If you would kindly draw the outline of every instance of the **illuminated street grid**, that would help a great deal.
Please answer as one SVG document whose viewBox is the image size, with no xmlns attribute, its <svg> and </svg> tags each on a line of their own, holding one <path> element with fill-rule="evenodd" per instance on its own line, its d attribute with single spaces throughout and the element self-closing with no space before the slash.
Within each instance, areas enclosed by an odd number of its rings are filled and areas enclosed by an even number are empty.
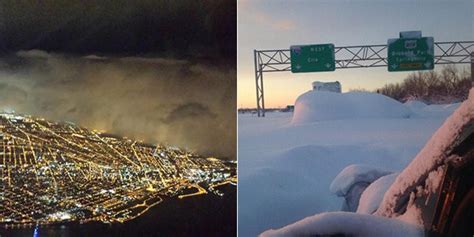
<svg viewBox="0 0 474 237">
<path fill-rule="evenodd" d="M 223 161 L 215 158 L 205 158 L 177 148 L 158 145 L 150 145 L 124 138 L 85 129 L 70 123 L 57 123 L 28 116 L 21 116 L 13 114 L 0 114 L 0 227 L 22 227 L 74 221 L 82 222 L 99 221 L 107 223 L 127 221 L 137 217 L 167 198 L 175 196 L 181 198 L 210 192 L 216 195 L 225 195 L 215 187 L 229 183 L 236 184 L 236 163 Z"/>
</svg>

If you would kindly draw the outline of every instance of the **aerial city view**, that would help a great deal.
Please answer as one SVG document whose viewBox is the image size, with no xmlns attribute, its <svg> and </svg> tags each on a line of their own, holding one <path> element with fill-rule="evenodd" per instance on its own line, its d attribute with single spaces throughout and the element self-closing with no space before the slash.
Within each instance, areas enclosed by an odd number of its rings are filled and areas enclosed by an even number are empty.
<svg viewBox="0 0 474 237">
<path fill-rule="evenodd" d="M 181 199 L 210 192 L 220 196 L 225 194 L 219 191 L 219 186 L 231 183 L 236 184 L 236 168 L 234 162 L 227 162 L 211 157 L 205 158 L 178 148 L 147 144 L 124 138 L 85 129 L 70 123 L 58 123 L 41 119 L 11 114 L 0 114 L 1 143 L 0 168 L 2 182 L 0 186 L 2 191 L 0 213 L 0 222 L 3 228 L 20 228 L 26 226 L 51 224 L 59 222 L 76 221 L 83 223 L 90 221 L 111 222 L 123 222 L 136 218 L 165 199 L 175 196 Z"/>
<path fill-rule="evenodd" d="M 103 236 L 237 236 L 236 88 L 236 2 L 231 0 L 203 1 L 145 1 L 10 1 L 0 1 L 0 237 L 45 236 Z"/>
</svg>

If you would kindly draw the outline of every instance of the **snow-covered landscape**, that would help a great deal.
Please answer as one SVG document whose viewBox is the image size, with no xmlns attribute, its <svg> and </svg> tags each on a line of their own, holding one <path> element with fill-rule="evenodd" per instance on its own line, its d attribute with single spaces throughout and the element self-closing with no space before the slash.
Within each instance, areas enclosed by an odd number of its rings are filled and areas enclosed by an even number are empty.
<svg viewBox="0 0 474 237">
<path fill-rule="evenodd" d="M 371 215 L 382 201 L 383 195 L 399 174 L 413 160 L 434 133 L 461 104 L 437 105 L 427 105 L 419 101 L 410 101 L 404 104 L 379 94 L 363 92 L 336 93 L 320 91 L 307 91 L 296 100 L 294 113 L 273 112 L 267 113 L 265 118 L 259 118 L 254 114 L 238 114 L 238 151 L 239 163 L 238 216 L 239 236 L 256 236 L 269 229 L 278 229 L 298 221 L 305 223 L 314 223 L 313 228 L 326 225 L 318 220 L 325 216 L 325 220 L 353 220 L 354 213 L 336 212 L 341 210 L 345 201 L 342 196 L 347 192 L 346 187 L 352 183 L 350 177 L 337 177 L 347 166 L 351 173 L 364 172 L 374 167 L 376 177 L 360 176 L 359 179 L 366 179 L 369 183 L 384 175 L 389 175 L 375 181 L 369 188 L 379 190 L 375 192 L 368 192 L 361 196 L 361 204 L 357 209 L 360 224 L 353 227 L 370 232 L 357 232 L 369 234 L 374 233 L 363 224 L 381 222 L 378 228 L 401 228 L 414 235 L 421 231 L 402 218 L 386 223 L 378 217 Z M 322 212 L 334 212 L 311 218 L 309 217 Z M 397 190 L 388 190 L 394 194 Z"/>
</svg>

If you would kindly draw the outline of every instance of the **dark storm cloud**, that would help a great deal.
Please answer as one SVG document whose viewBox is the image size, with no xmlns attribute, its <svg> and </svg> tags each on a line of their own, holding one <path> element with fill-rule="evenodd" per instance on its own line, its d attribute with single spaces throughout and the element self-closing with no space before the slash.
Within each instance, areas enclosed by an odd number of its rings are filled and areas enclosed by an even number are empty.
<svg viewBox="0 0 474 237">
<path fill-rule="evenodd" d="M 191 149 L 203 154 L 235 159 L 236 145 L 236 132 L 235 103 L 236 99 L 235 68 L 200 63 L 193 60 L 162 58 L 147 58 L 135 56 L 125 57 L 87 55 L 79 57 L 66 54 L 49 53 L 39 50 L 19 51 L 13 56 L 3 58 L 0 62 L 0 110 L 14 110 L 19 113 L 29 114 L 55 120 L 74 122 L 91 129 L 98 129 L 149 142 L 163 143 Z"/>
<path fill-rule="evenodd" d="M 200 119 L 204 118 L 211 119 L 215 118 L 217 116 L 212 112 L 211 112 L 209 108 L 199 103 L 192 102 L 187 104 L 181 105 L 177 107 L 172 111 L 169 114 L 163 121 L 167 123 L 171 123 L 184 119 Z"/>
<path fill-rule="evenodd" d="M 15 0 L 1 0 L 0 5 L 0 52 L 4 54 L 21 50 L 40 49 L 48 52 L 80 54 L 133 55 L 150 54 L 177 58 L 190 57 L 235 62 L 236 48 L 236 1 L 228 0 L 108 0 L 82 1 L 78 0 L 58 1 L 48 0 L 44 1 L 32 0 L 19 1 Z"/>
</svg>

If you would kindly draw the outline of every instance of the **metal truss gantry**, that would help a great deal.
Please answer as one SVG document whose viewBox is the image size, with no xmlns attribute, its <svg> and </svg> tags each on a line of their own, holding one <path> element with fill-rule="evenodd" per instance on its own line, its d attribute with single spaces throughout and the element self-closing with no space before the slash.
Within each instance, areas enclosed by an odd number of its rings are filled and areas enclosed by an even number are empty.
<svg viewBox="0 0 474 237">
<path fill-rule="evenodd" d="M 364 45 L 362 46 L 351 46 L 335 47 L 335 57 L 336 69 L 364 68 L 377 67 L 387 67 L 387 45 Z M 291 71 L 290 49 L 278 49 L 276 50 L 254 50 L 254 60 L 258 117 L 265 116 L 264 90 L 263 81 L 263 72 L 282 72 Z M 435 42 L 435 64 L 471 64 L 471 71 L 473 70 L 474 52 L 474 41 L 458 41 L 454 42 Z"/>
</svg>

